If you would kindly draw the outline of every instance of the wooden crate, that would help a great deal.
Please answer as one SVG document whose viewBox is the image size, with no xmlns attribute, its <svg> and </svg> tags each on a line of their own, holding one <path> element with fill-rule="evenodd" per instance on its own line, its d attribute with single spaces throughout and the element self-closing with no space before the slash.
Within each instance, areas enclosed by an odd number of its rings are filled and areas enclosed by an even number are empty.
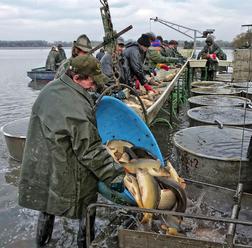
<svg viewBox="0 0 252 248">
<path fill-rule="evenodd" d="M 234 52 L 234 61 L 242 61 L 246 60 L 247 61 L 251 59 L 252 57 L 252 49 L 236 49 Z"/>
<path fill-rule="evenodd" d="M 190 67 L 197 68 L 205 67 L 206 65 L 207 60 L 205 59 L 198 60 L 192 59 L 188 61 L 190 62 L 189 63 Z"/>
<path fill-rule="evenodd" d="M 219 60 L 218 65 L 220 66 L 227 67 L 231 67 L 233 62 L 231 61 L 223 60 Z"/>
</svg>

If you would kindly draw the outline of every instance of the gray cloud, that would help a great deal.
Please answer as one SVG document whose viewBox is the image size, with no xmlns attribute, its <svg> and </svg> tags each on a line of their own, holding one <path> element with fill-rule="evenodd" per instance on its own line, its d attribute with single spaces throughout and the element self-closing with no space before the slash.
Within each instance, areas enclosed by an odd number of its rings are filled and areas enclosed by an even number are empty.
<svg viewBox="0 0 252 248">
<path fill-rule="evenodd" d="M 215 35 L 217 39 L 232 40 L 236 35 L 242 31 L 241 26 L 243 24 L 249 23 L 251 18 L 252 1 L 245 1 L 241 4 L 233 0 L 137 0 L 109 0 L 111 14 L 114 26 L 114 28 L 118 31 L 131 24 L 135 27 L 125 35 L 126 39 L 131 38 L 136 39 L 143 33 L 152 29 L 155 33 L 160 34 L 168 39 L 187 39 L 186 37 L 158 23 L 150 22 L 150 17 L 156 17 L 203 31 L 205 28 L 216 28 Z M 70 41 L 74 39 L 81 33 L 87 33 L 91 39 L 101 40 L 104 34 L 99 9 L 101 6 L 99 0 L 89 1 L 77 0 L 10 0 L 0 0 L 0 33 L 1 39 L 12 40 L 28 39 L 61 40 Z"/>
</svg>

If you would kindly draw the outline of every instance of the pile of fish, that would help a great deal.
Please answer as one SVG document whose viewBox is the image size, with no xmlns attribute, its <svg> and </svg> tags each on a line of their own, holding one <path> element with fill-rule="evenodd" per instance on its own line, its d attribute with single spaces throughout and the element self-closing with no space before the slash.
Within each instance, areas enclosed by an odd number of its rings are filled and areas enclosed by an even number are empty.
<svg viewBox="0 0 252 248">
<path fill-rule="evenodd" d="M 180 177 L 178 175 L 176 171 L 168 161 L 166 167 L 162 167 L 160 161 L 154 158 L 154 156 L 142 148 L 136 147 L 129 142 L 118 140 L 108 141 L 106 145 L 108 151 L 117 163 L 121 164 L 124 167 L 126 174 L 123 181 L 125 186 L 132 195 L 137 203 L 138 207 L 143 208 L 168 210 L 172 210 L 180 212 L 184 212 L 186 209 L 187 200 L 185 192 L 185 181 Z M 153 217 L 151 213 L 144 213 L 143 217 L 141 221 L 142 224 L 151 223 Z M 172 229 L 164 225 L 161 228 L 169 233 Z"/>
<path fill-rule="evenodd" d="M 151 91 L 147 92 L 144 87 L 140 85 L 140 87 L 137 91 L 138 94 L 142 101 L 145 108 L 146 109 L 147 109 L 153 105 L 153 104 L 161 94 L 164 90 L 164 86 L 165 88 L 169 83 L 169 82 L 173 80 L 179 70 L 178 68 L 174 69 L 170 69 L 169 71 L 162 70 L 158 70 L 157 75 L 154 77 L 147 77 L 148 80 L 152 86 L 154 88 L 155 92 L 151 92 Z M 129 94 L 128 90 L 126 89 L 127 93 L 125 94 L 127 99 L 123 100 L 123 101 L 139 115 L 143 118 L 143 111 L 140 103 L 137 97 L 133 95 Z"/>
</svg>

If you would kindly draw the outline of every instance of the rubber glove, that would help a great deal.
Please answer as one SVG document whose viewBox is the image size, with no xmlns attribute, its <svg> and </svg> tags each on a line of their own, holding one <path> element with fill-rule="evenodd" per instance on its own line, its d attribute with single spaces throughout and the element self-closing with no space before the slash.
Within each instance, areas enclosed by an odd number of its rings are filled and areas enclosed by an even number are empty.
<svg viewBox="0 0 252 248">
<path fill-rule="evenodd" d="M 135 85 L 135 87 L 138 91 L 140 88 L 140 84 L 139 80 L 136 80 Z"/>
<path fill-rule="evenodd" d="M 113 96 L 120 100 L 126 99 L 126 95 L 125 94 L 122 90 L 114 94 L 111 95 Z"/>
<path fill-rule="evenodd" d="M 143 85 L 146 90 L 147 91 L 151 91 L 155 93 L 157 92 L 147 83 L 146 83 Z"/>
<path fill-rule="evenodd" d="M 162 69 L 166 71 L 167 71 L 171 68 L 165 64 L 160 64 L 160 69 Z"/>
<path fill-rule="evenodd" d="M 119 192 L 123 192 L 124 188 L 124 185 L 123 180 L 125 176 L 125 172 L 123 167 L 121 166 L 120 165 L 120 169 L 117 170 L 117 174 L 114 178 L 111 183 L 110 188 Z"/>
</svg>

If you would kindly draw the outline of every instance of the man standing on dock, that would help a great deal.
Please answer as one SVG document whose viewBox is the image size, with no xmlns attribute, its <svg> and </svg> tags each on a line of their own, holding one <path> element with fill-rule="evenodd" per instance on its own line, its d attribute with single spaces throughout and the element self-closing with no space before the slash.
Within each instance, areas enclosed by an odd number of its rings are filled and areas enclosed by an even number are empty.
<svg viewBox="0 0 252 248">
<path fill-rule="evenodd" d="M 212 35 L 208 35 L 205 42 L 206 42 L 206 46 L 200 51 L 197 57 L 197 59 L 207 59 L 206 68 L 208 69 L 203 68 L 201 72 L 201 80 L 213 81 L 216 75 L 216 73 L 218 69 L 218 60 L 226 60 L 227 58 L 226 54 L 223 51 L 214 41 L 214 39 Z"/>
<path fill-rule="evenodd" d="M 79 248 L 86 248 L 86 241 L 85 213 L 88 205 L 97 201 L 97 184 L 99 180 L 110 186 L 113 179 L 122 174 L 122 167 L 114 163 L 113 159 L 102 144 L 99 136 L 93 111 L 94 103 L 88 91 L 94 91 L 98 84 L 103 84 L 106 80 L 106 76 L 101 73 L 99 61 L 90 55 L 73 57 L 69 61 L 69 68 L 60 78 L 53 81 L 44 88 L 33 105 L 32 110 L 21 169 L 21 177 L 19 187 L 19 204 L 23 207 L 40 211 L 37 228 L 36 242 L 40 248 L 51 240 L 55 216 L 62 216 L 80 220 L 80 225 L 77 240 Z M 91 214 L 91 240 L 95 239 L 94 234 L 95 211 Z"/>
</svg>

